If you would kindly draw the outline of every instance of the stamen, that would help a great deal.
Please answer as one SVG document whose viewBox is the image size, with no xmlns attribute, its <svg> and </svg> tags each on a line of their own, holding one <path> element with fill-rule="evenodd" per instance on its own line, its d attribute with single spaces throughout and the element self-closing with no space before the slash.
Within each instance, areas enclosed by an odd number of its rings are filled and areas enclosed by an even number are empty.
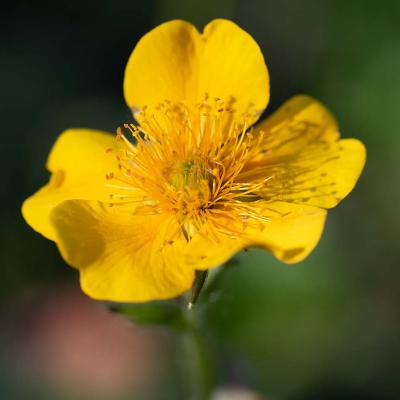
<svg viewBox="0 0 400 400">
<path fill-rule="evenodd" d="M 117 144 L 115 149 L 106 151 L 116 160 L 116 168 L 106 175 L 106 188 L 112 191 L 112 205 L 127 207 L 137 215 L 153 215 L 163 213 L 173 216 L 181 231 L 173 233 L 177 237 L 182 234 L 188 241 L 197 233 L 205 235 L 217 244 L 221 234 L 234 239 L 243 235 L 246 229 L 254 223 L 257 227 L 270 222 L 272 211 L 259 209 L 260 192 L 276 185 L 272 183 L 278 171 L 273 169 L 267 175 L 261 174 L 254 179 L 254 175 L 244 169 L 249 162 L 260 154 L 261 145 L 265 146 L 265 132 L 254 135 L 248 128 L 255 114 L 254 106 L 250 104 L 245 113 L 239 115 L 234 108 L 235 100 L 232 98 L 225 102 L 219 98 L 212 99 L 206 94 L 203 101 L 193 110 L 182 103 L 173 103 L 166 100 L 151 111 L 145 107 L 137 116 L 140 126 L 125 124 L 117 130 Z"/>
</svg>

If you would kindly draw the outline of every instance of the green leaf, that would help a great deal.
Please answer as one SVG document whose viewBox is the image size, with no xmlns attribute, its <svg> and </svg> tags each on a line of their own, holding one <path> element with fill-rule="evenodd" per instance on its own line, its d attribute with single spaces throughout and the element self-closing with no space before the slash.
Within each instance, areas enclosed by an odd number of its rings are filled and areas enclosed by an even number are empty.
<svg viewBox="0 0 400 400">
<path fill-rule="evenodd" d="M 182 308 L 177 303 L 170 301 L 153 301 L 155 302 L 141 303 L 114 303 L 108 304 L 109 310 L 127 318 L 139 325 L 157 325 L 164 326 L 178 330 L 185 330 L 187 327 L 187 323 Z"/>
</svg>

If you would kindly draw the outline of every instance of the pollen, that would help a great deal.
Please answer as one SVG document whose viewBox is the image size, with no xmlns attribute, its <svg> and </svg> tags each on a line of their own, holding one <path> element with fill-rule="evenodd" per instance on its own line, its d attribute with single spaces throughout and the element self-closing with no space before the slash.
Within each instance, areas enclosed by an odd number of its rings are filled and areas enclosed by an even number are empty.
<svg viewBox="0 0 400 400">
<path fill-rule="evenodd" d="M 239 115 L 235 112 L 233 99 L 226 103 L 219 99 L 210 100 L 206 95 L 205 100 L 195 108 L 190 108 L 182 103 L 174 104 L 166 100 L 150 113 L 148 109 L 144 109 L 137 118 L 141 125 L 127 124 L 117 130 L 118 152 L 112 153 L 116 160 L 116 169 L 107 174 L 109 186 L 117 191 L 113 196 L 113 205 L 132 206 L 132 212 L 139 214 L 149 214 L 166 213 L 174 215 L 184 235 L 188 240 L 200 230 L 212 237 L 217 237 L 219 232 L 234 237 L 240 235 L 248 224 L 264 222 L 269 219 L 254 211 L 254 205 L 260 198 L 258 194 L 273 177 L 249 181 L 241 180 L 241 173 L 247 162 L 259 153 L 263 137 L 262 133 L 255 137 L 248 127 L 254 112 L 249 105 L 249 111 Z M 220 223 L 222 218 L 229 222 L 230 229 Z"/>
</svg>

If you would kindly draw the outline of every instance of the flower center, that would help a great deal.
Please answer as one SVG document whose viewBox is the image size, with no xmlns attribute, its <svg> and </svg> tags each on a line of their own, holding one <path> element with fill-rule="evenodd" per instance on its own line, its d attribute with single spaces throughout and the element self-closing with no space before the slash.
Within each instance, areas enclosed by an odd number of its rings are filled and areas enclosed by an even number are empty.
<svg viewBox="0 0 400 400">
<path fill-rule="evenodd" d="M 209 182 L 212 178 L 211 174 L 207 171 L 207 164 L 198 160 L 190 159 L 178 163 L 172 168 L 167 177 L 169 183 L 178 191 L 190 189 L 191 190 L 197 190 L 206 184 L 208 185 Z"/>
<path fill-rule="evenodd" d="M 239 230 L 238 225 L 247 225 L 251 219 L 260 224 L 260 220 L 253 208 L 260 198 L 257 194 L 270 178 L 253 181 L 248 181 L 242 171 L 248 161 L 254 158 L 260 150 L 259 145 L 263 139 L 261 133 L 255 137 L 248 130 L 248 121 L 254 116 L 245 115 L 236 115 L 231 103 L 226 105 L 217 98 L 212 105 L 208 100 L 193 109 L 181 104 L 164 103 L 151 112 L 145 110 L 137 117 L 140 125 L 125 124 L 124 128 L 131 134 L 135 144 L 128 140 L 127 136 L 120 128 L 117 135 L 122 146 L 117 152 L 118 171 L 108 175 L 109 180 L 119 180 L 120 185 L 109 185 L 118 188 L 126 188 L 126 192 L 112 198 L 115 205 L 120 198 L 119 204 L 135 203 L 135 213 L 165 214 L 174 215 L 183 232 L 191 236 L 205 225 L 232 236 L 237 235 Z M 228 228 L 223 228 L 222 224 L 229 224 Z"/>
</svg>

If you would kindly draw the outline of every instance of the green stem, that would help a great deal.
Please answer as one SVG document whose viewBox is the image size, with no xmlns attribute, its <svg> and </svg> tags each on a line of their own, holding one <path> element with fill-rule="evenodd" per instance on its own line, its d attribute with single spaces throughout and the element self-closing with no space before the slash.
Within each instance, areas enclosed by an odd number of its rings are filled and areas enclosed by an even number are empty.
<svg viewBox="0 0 400 400">
<path fill-rule="evenodd" d="M 188 353 L 188 359 L 192 375 L 193 400 L 209 400 L 213 387 L 212 370 L 211 372 L 210 362 L 206 345 L 201 331 L 200 331 L 198 323 L 196 319 L 197 314 L 195 310 L 186 311 L 186 317 L 188 325 L 188 329 L 185 333 Z"/>
</svg>

